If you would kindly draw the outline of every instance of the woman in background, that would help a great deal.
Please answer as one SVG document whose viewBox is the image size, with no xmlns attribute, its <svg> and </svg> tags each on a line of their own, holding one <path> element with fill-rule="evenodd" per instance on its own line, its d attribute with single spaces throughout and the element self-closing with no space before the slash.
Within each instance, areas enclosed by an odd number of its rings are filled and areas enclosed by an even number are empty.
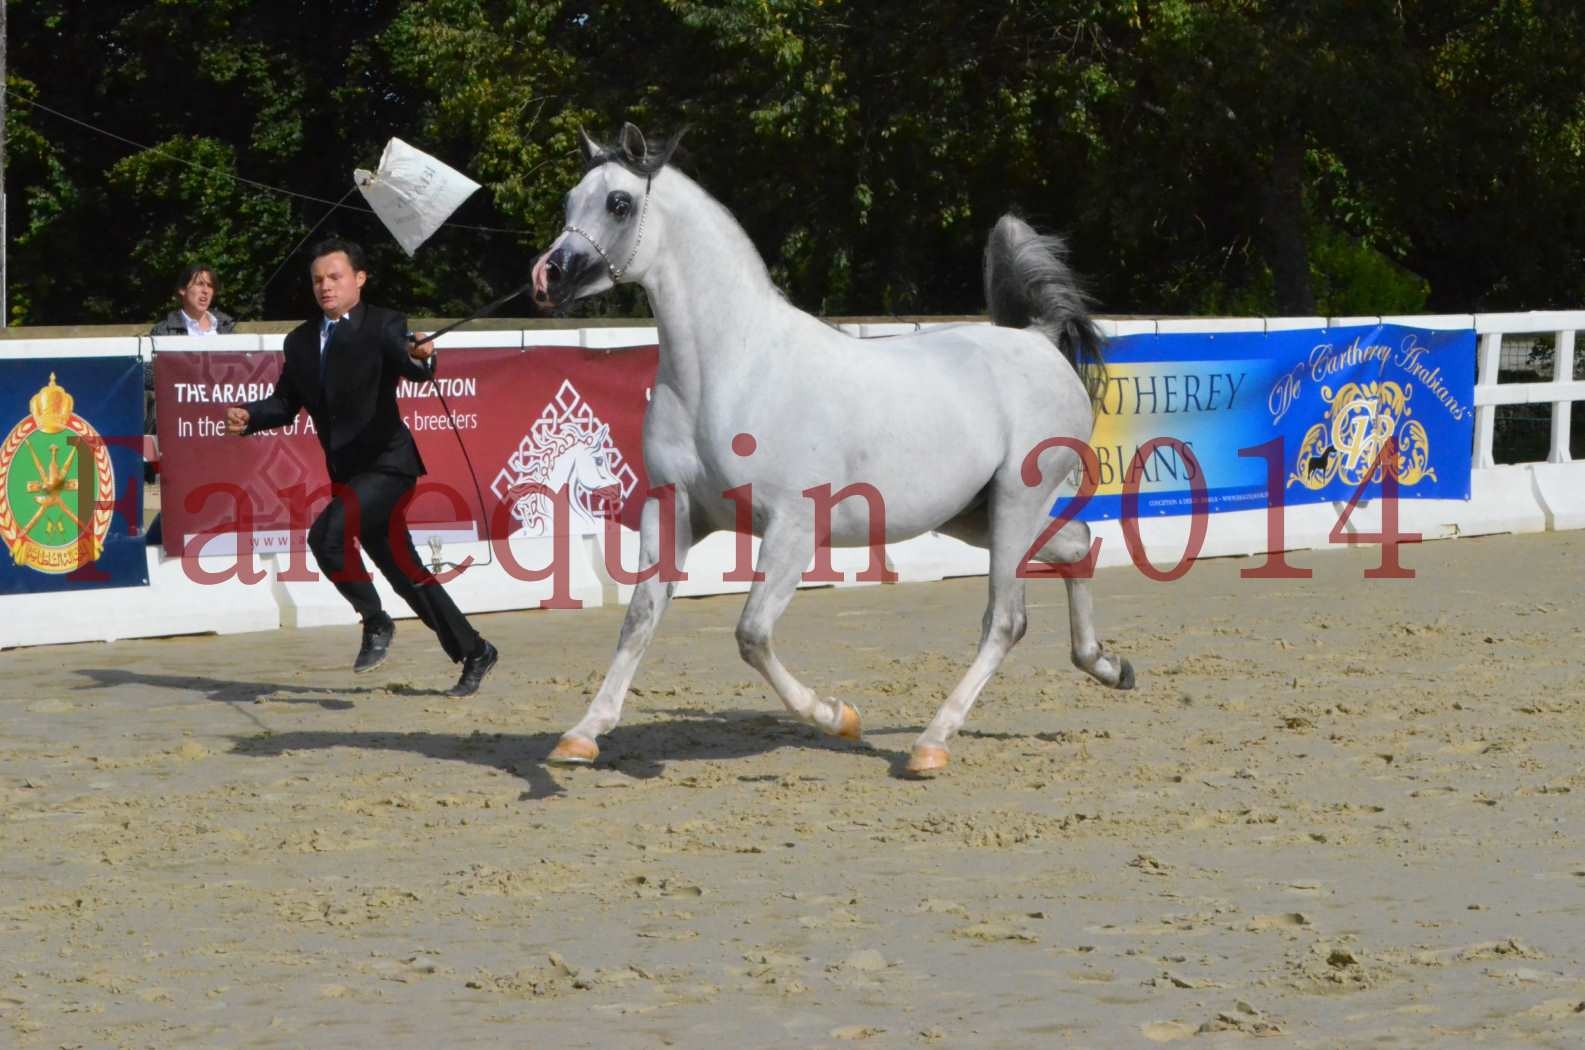
<svg viewBox="0 0 1585 1050">
<path fill-rule="evenodd" d="M 178 307 L 150 329 L 150 336 L 206 336 L 231 333 L 236 325 L 233 318 L 217 309 L 212 309 L 213 300 L 218 293 L 218 282 L 213 268 L 202 264 L 193 264 L 184 269 L 177 279 L 175 291 Z M 144 434 L 156 434 L 154 378 L 154 367 L 151 355 L 144 363 L 145 411 Z M 156 475 L 153 464 L 145 464 L 145 483 L 154 482 Z M 157 534 L 150 528 L 151 539 Z"/>
<path fill-rule="evenodd" d="M 223 312 L 211 308 L 218 291 L 218 283 L 212 268 L 198 263 L 186 268 L 179 277 L 175 290 L 178 306 L 149 331 L 152 336 L 186 335 L 201 336 L 232 333 L 236 322 Z"/>
</svg>

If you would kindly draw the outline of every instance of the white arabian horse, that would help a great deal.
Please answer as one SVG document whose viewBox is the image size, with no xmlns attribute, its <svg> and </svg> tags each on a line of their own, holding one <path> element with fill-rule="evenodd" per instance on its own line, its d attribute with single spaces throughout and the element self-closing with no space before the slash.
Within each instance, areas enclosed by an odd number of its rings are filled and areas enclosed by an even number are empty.
<svg viewBox="0 0 1585 1050">
<path fill-rule="evenodd" d="M 532 269 L 537 300 L 554 308 L 630 281 L 643 286 L 658 323 L 660 361 L 642 433 L 650 486 L 675 486 L 674 504 L 650 497 L 641 511 L 640 565 L 655 565 L 669 535 L 678 568 L 692 545 L 711 532 L 736 528 L 738 504 L 725 492 L 752 485 L 752 532 L 762 540 L 753 583 L 735 633 L 742 658 L 762 674 L 792 714 L 830 734 L 858 740 L 861 719 L 851 705 L 818 695 L 788 672 L 772 650 L 772 634 L 819 542 L 811 488 L 870 484 L 883 498 L 886 543 L 936 531 L 990 549 L 989 599 L 976 658 L 912 748 L 906 772 L 926 777 L 947 766 L 949 745 L 989 678 L 1026 630 L 1024 559 L 1052 565 L 1076 562 L 1090 551 L 1090 529 L 1075 521 L 1030 550 L 1048 528 L 1057 483 L 1074 471 L 1093 427 L 1092 391 L 1075 366 L 1100 368 L 1101 339 L 1065 261 L 1065 246 L 1010 215 L 998 221 L 984 254 L 985 283 L 994 325 L 962 325 L 861 342 L 787 303 L 749 239 L 727 210 L 668 162 L 677 139 L 652 152 L 631 123 L 615 148 L 603 148 L 584 135 L 589 170 L 566 197 L 566 227 Z M 616 727 L 632 679 L 675 587 L 657 575 L 636 586 L 612 662 L 584 717 L 564 735 L 548 759 L 557 764 L 588 764 L 598 756 L 597 738 Z M 1087 581 L 1068 578 L 1072 661 L 1108 687 L 1130 688 L 1134 670 L 1097 638 Z M 830 511 L 830 546 L 869 546 L 871 500 L 849 498 Z"/>
</svg>

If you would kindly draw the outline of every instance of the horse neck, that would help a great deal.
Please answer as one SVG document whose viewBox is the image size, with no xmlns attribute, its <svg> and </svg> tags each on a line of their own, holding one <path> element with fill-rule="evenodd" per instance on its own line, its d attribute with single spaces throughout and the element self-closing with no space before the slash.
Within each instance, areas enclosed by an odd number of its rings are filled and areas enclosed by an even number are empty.
<svg viewBox="0 0 1585 1050">
<path fill-rule="evenodd" d="M 702 392 L 707 359 L 724 353 L 740 360 L 745 353 L 774 352 L 777 328 L 790 328 L 811 317 L 787 303 L 776 288 L 756 248 L 730 213 L 694 182 L 675 170 L 667 168 L 655 182 L 651 203 L 663 214 L 665 243 L 662 252 L 641 281 L 656 317 L 660 339 L 662 378 L 670 377 L 691 399 Z M 746 342 L 741 335 L 752 328 L 757 338 Z"/>
</svg>

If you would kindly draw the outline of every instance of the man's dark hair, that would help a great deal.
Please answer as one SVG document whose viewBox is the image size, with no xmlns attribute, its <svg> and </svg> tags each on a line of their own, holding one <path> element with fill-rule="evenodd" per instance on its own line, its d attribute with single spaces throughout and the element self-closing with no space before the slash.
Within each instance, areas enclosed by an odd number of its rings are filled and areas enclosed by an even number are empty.
<svg viewBox="0 0 1585 1050">
<path fill-rule="evenodd" d="M 212 267 L 202 264 L 195 264 L 187 267 L 180 273 L 176 286 L 176 291 L 180 292 L 188 288 L 194 279 L 201 274 L 208 274 L 215 295 L 218 299 L 220 287 L 216 273 Z"/>
<path fill-rule="evenodd" d="M 324 256 L 338 252 L 342 252 L 346 254 L 354 272 L 367 272 L 368 267 L 363 249 L 357 243 L 338 237 L 330 237 L 319 242 L 312 248 L 311 263 Z"/>
</svg>

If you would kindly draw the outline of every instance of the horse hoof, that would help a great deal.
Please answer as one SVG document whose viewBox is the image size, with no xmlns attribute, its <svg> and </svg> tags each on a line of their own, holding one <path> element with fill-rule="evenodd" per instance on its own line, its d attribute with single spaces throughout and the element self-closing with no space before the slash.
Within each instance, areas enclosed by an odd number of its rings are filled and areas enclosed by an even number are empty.
<svg viewBox="0 0 1585 1050">
<path fill-rule="evenodd" d="M 909 777 L 923 779 L 932 777 L 945 769 L 949 761 L 949 752 L 946 748 L 924 745 L 917 745 L 912 748 L 905 772 Z"/>
<path fill-rule="evenodd" d="M 1120 690 L 1126 690 L 1133 689 L 1135 685 L 1135 673 L 1131 663 L 1125 658 L 1121 658 L 1121 668 L 1118 681 L 1115 687 Z"/>
<path fill-rule="evenodd" d="M 564 766 L 580 766 L 592 764 L 598 756 L 600 750 L 594 741 L 583 737 L 568 734 L 563 736 L 546 760 L 549 764 Z"/>
<path fill-rule="evenodd" d="M 862 727 L 860 715 L 855 708 L 842 702 L 838 727 L 833 734 L 846 740 L 862 741 Z"/>
</svg>

